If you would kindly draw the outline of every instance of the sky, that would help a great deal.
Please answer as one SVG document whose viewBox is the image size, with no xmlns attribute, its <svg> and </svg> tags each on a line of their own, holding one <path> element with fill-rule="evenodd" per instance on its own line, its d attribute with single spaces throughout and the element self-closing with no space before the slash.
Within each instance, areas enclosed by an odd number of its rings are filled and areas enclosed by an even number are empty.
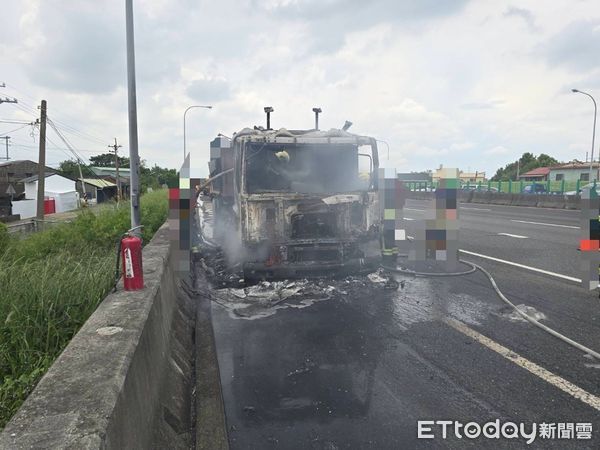
<svg viewBox="0 0 600 450">
<path fill-rule="evenodd" d="M 219 0 L 134 0 L 134 16 L 139 144 L 140 157 L 149 165 L 178 168 L 183 162 L 183 112 L 190 105 L 213 105 L 213 109 L 191 109 L 187 115 L 187 148 L 194 164 L 206 175 L 210 141 L 219 133 L 229 136 L 243 128 L 265 124 L 263 106 L 273 106 L 271 126 L 300 129 L 314 126 L 313 107 L 321 107 L 320 129 L 340 128 L 347 119 L 354 123 L 350 131 L 379 138 L 381 164 L 405 172 L 451 167 L 467 171 L 485 171 L 488 177 L 525 152 L 550 154 L 560 161 L 583 160 L 592 147 L 594 105 L 590 97 L 570 92 L 573 87 L 600 98 L 600 2 L 592 0 L 512 1 L 468 0 Z M 71 144 L 84 158 L 106 152 L 116 137 L 124 154 L 128 154 L 127 85 L 124 0 L 22 0 L 3 3 L 0 19 L 0 86 L 0 97 L 17 98 L 18 104 L 0 103 L 0 135 L 11 135 L 10 158 L 37 160 L 38 131 L 1 121 L 35 121 L 41 99 L 48 101 L 48 115 Z M 50 129 L 47 162 L 54 167 L 69 157 L 65 143 Z M 598 157 L 600 137 L 594 153 Z M 1 140 L 0 156 L 5 156 Z"/>
</svg>

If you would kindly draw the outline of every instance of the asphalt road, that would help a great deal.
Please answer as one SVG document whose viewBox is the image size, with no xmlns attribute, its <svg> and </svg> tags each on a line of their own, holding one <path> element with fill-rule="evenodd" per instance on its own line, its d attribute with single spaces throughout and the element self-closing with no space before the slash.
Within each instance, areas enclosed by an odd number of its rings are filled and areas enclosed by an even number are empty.
<svg viewBox="0 0 600 450">
<path fill-rule="evenodd" d="M 288 298 L 266 314 L 268 307 L 249 315 L 235 313 L 236 296 L 221 290 L 221 299 L 229 297 L 232 302 L 213 303 L 212 312 L 230 446 L 235 449 L 288 448 L 292 449 L 391 448 L 600 448 L 600 363 L 516 316 L 512 309 L 500 300 L 481 271 L 469 275 L 446 278 L 422 278 L 394 275 L 404 285 L 392 290 L 363 277 L 331 281 L 306 291 L 304 302 Z M 468 204 L 461 211 L 460 247 L 469 251 L 575 278 L 579 277 L 577 248 L 579 212 L 570 211 Z M 513 302 L 541 318 L 541 322 L 594 350 L 600 351 L 600 303 L 597 293 L 584 290 L 571 280 L 463 253 L 462 258 L 478 263 L 492 273 L 502 291 Z M 455 436 L 452 423 L 444 440 L 441 426 L 433 426 L 434 439 L 418 439 L 418 420 L 444 420 L 484 424 L 492 421 L 523 423 L 527 433 L 537 423 L 537 438 L 528 446 L 525 438 L 468 438 Z M 418 226 L 427 202 L 409 200 L 405 213 L 408 235 Z M 589 440 L 558 433 L 559 423 L 590 423 L 593 430 Z M 541 438 L 541 423 L 554 424 L 555 439 Z"/>
</svg>

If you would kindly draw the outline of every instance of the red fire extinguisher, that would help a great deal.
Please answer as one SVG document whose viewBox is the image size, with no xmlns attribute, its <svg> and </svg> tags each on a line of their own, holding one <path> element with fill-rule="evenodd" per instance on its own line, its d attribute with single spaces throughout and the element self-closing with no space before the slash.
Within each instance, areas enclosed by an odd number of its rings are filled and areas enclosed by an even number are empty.
<svg viewBox="0 0 600 450">
<path fill-rule="evenodd" d="M 128 291 L 135 290 L 140 290 L 144 288 L 142 258 L 142 239 L 132 234 L 133 228 L 124 234 L 120 242 L 120 254 L 122 262 L 122 272 L 124 285 L 124 289 Z"/>
</svg>

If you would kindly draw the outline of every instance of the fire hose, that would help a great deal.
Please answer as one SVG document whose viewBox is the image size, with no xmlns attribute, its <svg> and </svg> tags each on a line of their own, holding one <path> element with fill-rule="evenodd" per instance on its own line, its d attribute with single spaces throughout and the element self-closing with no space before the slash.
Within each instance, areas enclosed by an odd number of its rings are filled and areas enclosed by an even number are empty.
<svg viewBox="0 0 600 450">
<path fill-rule="evenodd" d="M 481 271 L 487 277 L 496 293 L 500 298 L 503 301 L 516 311 L 519 315 L 534 325 L 555 337 L 585 353 L 592 356 L 600 361 L 600 353 L 593 350 L 575 341 L 547 326 L 541 323 L 536 319 L 522 311 L 505 296 L 499 288 L 491 274 L 484 268 L 474 263 L 460 259 L 461 263 L 471 266 L 471 270 L 462 272 L 444 273 L 439 273 L 417 272 L 409 270 L 387 267 L 389 266 L 381 266 L 385 269 L 395 273 L 424 277 L 437 277 L 462 276 L 473 273 L 477 270 Z"/>
</svg>

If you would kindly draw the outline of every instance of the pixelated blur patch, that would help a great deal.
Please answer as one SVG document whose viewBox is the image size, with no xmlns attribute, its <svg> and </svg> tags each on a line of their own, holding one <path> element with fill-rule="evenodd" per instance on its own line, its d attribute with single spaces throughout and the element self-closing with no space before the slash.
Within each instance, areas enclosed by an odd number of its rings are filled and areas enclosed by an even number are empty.
<svg viewBox="0 0 600 450">
<path fill-rule="evenodd" d="M 580 247 L 581 251 L 596 251 L 600 250 L 600 240 L 580 240 Z"/>
<path fill-rule="evenodd" d="M 590 240 L 600 240 L 600 222 L 596 219 L 590 219 L 589 224 L 589 234 Z"/>
</svg>

